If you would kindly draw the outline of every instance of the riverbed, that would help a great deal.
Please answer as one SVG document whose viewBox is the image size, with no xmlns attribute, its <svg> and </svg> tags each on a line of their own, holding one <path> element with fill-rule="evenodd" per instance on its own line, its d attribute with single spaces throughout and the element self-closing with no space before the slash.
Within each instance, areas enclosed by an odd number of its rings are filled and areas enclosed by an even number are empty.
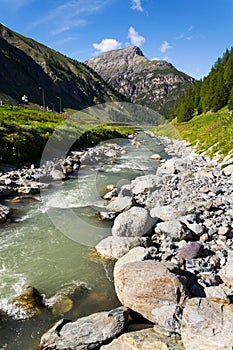
<svg viewBox="0 0 233 350">
<path fill-rule="evenodd" d="M 0 309 L 2 313 L 0 324 L 0 348 L 13 350 L 18 349 L 37 349 L 41 335 L 48 329 L 51 324 L 63 317 L 74 320 L 78 317 L 102 310 L 108 310 L 119 305 L 114 289 L 112 277 L 113 262 L 103 261 L 93 254 L 93 243 L 111 234 L 112 222 L 99 220 L 97 212 L 105 209 L 106 202 L 102 197 L 108 184 L 112 184 L 119 187 L 138 176 L 154 173 L 160 163 L 150 158 L 154 153 L 160 154 L 163 158 L 168 158 L 163 145 L 145 133 L 139 132 L 133 140 L 127 139 L 119 139 L 110 141 L 118 144 L 123 151 L 113 162 L 99 162 L 90 166 L 81 166 L 79 172 L 68 180 L 61 183 L 42 195 L 27 196 L 20 199 L 10 198 L 4 202 L 14 210 L 13 221 L 0 228 Z M 34 286 L 42 295 L 49 306 L 54 297 L 62 293 L 70 295 L 73 305 L 70 310 L 61 314 L 58 310 L 46 309 L 39 315 L 26 319 L 15 310 L 12 306 L 13 299 L 22 292 L 26 286 Z M 56 223 L 69 216 L 70 212 L 78 218 L 77 237 L 68 234 L 74 229 L 72 220 L 65 220 L 65 230 L 60 228 Z M 80 238 L 88 234 L 92 235 L 90 244 L 84 244 Z"/>
</svg>

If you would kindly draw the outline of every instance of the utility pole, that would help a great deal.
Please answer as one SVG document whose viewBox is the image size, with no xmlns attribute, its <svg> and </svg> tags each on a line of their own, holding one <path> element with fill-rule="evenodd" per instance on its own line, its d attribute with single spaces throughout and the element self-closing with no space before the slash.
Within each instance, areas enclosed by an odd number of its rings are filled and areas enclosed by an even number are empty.
<svg viewBox="0 0 233 350">
<path fill-rule="evenodd" d="M 43 109 L 45 112 L 45 95 L 44 88 L 43 87 L 39 87 L 39 88 L 42 92 L 42 103 Z"/>
</svg>

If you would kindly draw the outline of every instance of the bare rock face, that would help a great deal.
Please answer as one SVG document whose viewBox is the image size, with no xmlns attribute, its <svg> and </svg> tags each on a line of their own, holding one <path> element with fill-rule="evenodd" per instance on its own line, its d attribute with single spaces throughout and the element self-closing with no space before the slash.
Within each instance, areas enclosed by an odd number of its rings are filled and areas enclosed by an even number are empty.
<svg viewBox="0 0 233 350">
<path fill-rule="evenodd" d="M 194 79 L 187 75 L 179 71 L 170 63 L 160 60 L 150 60 L 146 58 L 138 47 L 133 46 L 122 49 L 109 51 L 98 57 L 93 58 L 85 62 L 88 65 L 92 68 L 118 91 L 129 98 L 131 102 L 135 102 L 141 104 L 145 104 L 159 111 L 167 104 L 175 101 L 176 98 L 189 86 L 194 83 Z"/>
<path fill-rule="evenodd" d="M 227 305 L 209 300 L 205 298 L 192 298 L 187 303 L 184 310 L 182 321 L 181 336 L 186 350 L 200 349 L 203 350 L 217 350 L 224 349 L 229 350 L 233 348 L 233 304 Z"/>
<path fill-rule="evenodd" d="M 109 345 L 102 346 L 99 350 L 136 350 L 140 349 L 151 350 L 184 350 L 183 346 L 177 343 L 169 337 L 157 332 L 153 329 L 146 329 L 138 331 L 126 333 L 122 335 L 117 339 L 113 340 Z"/>
<path fill-rule="evenodd" d="M 180 323 L 180 315 L 181 311 L 180 306 L 182 306 L 186 296 L 186 294 L 183 286 L 176 275 L 171 271 L 176 268 L 173 264 L 167 263 L 163 263 L 152 260 L 130 262 L 125 264 L 121 265 L 121 259 L 119 259 L 114 268 L 114 277 L 115 289 L 120 302 L 124 305 L 141 314 L 142 316 L 150 321 L 159 325 L 164 329 L 170 332 L 179 333 Z"/>
<path fill-rule="evenodd" d="M 119 308 L 106 312 L 101 312 L 90 315 L 86 317 L 83 317 L 73 322 L 61 319 L 46 333 L 42 337 L 40 343 L 40 348 L 43 350 L 67 350 L 65 349 L 76 350 L 92 349 L 99 348 L 104 343 L 111 340 L 118 335 L 121 334 L 125 327 L 128 319 L 128 309 L 124 307 L 119 307 Z"/>
</svg>

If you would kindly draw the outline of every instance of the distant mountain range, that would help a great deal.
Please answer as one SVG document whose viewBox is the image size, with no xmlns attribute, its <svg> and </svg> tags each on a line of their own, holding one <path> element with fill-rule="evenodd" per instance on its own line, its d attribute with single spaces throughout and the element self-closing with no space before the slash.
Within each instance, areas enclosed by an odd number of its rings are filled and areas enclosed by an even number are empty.
<svg viewBox="0 0 233 350">
<path fill-rule="evenodd" d="M 67 108 L 78 110 L 97 104 L 114 101 L 123 102 L 134 102 L 140 105 L 144 105 L 167 116 L 173 107 L 175 100 L 190 86 L 194 83 L 194 79 L 184 73 L 179 71 L 171 64 L 165 61 L 155 60 L 149 61 L 138 47 L 130 47 L 123 49 L 110 51 L 98 57 L 93 58 L 83 63 L 74 60 L 31 39 L 17 33 L 0 24 L 0 99 L 3 103 L 18 104 L 23 104 L 22 98 L 25 94 L 30 103 L 45 106 L 56 111 Z"/>
<path fill-rule="evenodd" d="M 195 79 L 182 72 L 178 71 L 172 64 L 162 60 L 150 60 L 146 58 L 138 47 L 134 46 L 123 49 L 113 50 L 86 61 L 85 63 L 95 70 L 98 74 L 114 88 L 122 94 L 129 98 L 129 101 L 148 106 L 164 115 L 168 115 L 173 107 L 176 99 L 189 87 L 194 84 Z"/>
</svg>

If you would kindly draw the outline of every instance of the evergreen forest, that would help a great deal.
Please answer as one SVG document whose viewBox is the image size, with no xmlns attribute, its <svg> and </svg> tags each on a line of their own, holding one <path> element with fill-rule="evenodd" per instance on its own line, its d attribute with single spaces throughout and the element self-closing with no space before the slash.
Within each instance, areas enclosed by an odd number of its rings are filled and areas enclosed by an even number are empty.
<svg viewBox="0 0 233 350">
<path fill-rule="evenodd" d="M 189 88 L 186 91 L 176 102 L 175 107 L 169 119 L 177 118 L 177 122 L 183 122 L 191 120 L 196 115 L 205 114 L 210 111 L 212 112 L 216 112 L 225 107 L 231 111 L 233 108 L 233 48 L 226 50 L 222 57 L 217 60 L 207 77 L 202 80 L 197 81 Z"/>
</svg>

